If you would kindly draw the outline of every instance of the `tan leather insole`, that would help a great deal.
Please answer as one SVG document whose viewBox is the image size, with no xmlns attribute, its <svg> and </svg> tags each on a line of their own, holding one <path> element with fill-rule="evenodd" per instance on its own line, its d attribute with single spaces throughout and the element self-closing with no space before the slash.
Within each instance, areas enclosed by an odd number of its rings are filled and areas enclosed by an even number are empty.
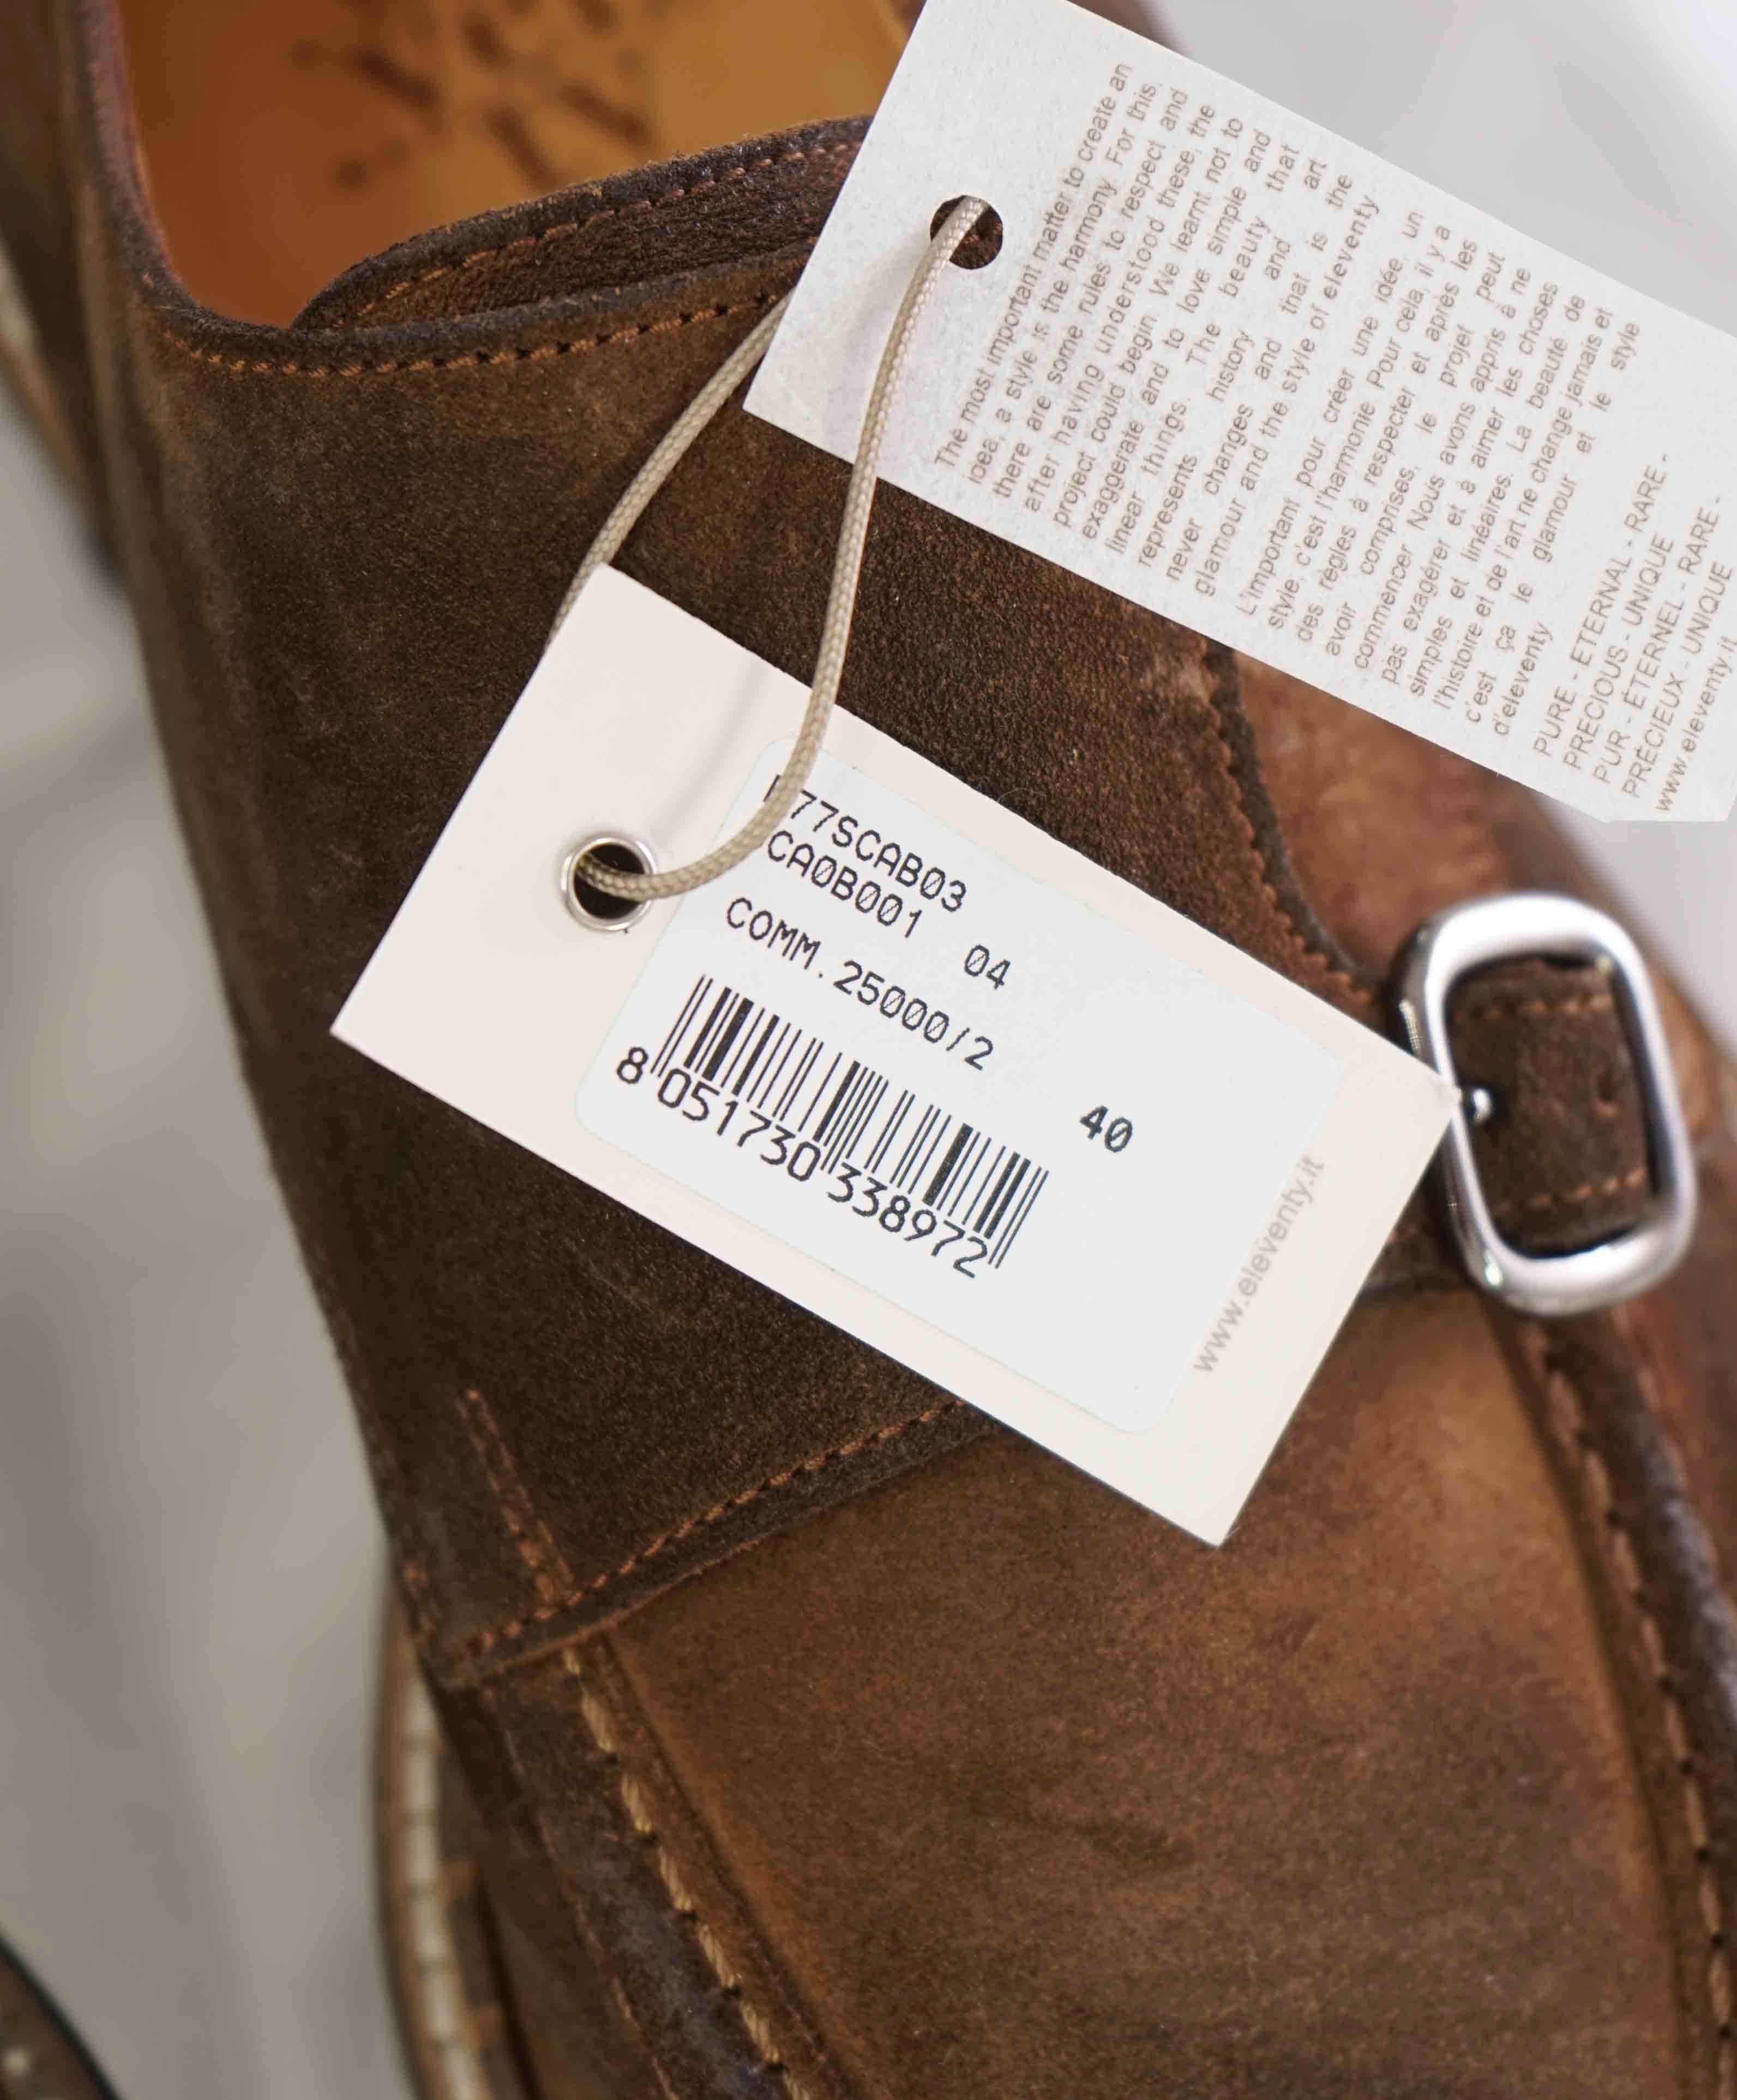
<svg viewBox="0 0 1737 2100">
<path fill-rule="evenodd" d="M 147 176 L 172 260 L 193 296 L 228 316 L 283 322 L 349 264 L 425 228 L 645 163 L 808 120 L 872 111 L 897 61 L 902 33 L 888 0 L 122 0 L 133 92 Z"/>
</svg>

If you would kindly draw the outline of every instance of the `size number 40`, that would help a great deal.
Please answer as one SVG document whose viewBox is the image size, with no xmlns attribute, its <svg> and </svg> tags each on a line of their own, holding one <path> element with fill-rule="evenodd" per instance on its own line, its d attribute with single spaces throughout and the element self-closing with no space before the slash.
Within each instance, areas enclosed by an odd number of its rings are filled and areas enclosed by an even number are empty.
<svg viewBox="0 0 1737 2100">
<path fill-rule="evenodd" d="M 1133 1126 L 1128 1118 L 1119 1116 L 1112 1118 L 1106 1105 L 1098 1105 L 1078 1120 L 1091 1140 L 1102 1142 L 1108 1151 L 1118 1154 L 1126 1149 L 1133 1136 Z"/>
</svg>

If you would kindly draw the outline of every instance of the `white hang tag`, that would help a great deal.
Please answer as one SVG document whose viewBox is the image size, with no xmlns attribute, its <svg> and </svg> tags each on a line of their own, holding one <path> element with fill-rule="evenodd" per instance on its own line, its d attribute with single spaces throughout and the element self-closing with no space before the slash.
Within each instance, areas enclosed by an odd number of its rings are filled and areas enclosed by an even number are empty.
<svg viewBox="0 0 1737 2100">
<path fill-rule="evenodd" d="M 1410 1056 L 849 715 L 835 715 L 827 748 L 790 821 L 738 870 L 614 934 L 577 924 L 559 894 L 562 859 L 589 833 L 624 831 L 654 842 L 663 866 L 688 860 L 735 828 L 774 780 L 807 697 L 797 683 L 614 570 L 594 577 L 520 699 L 334 1026 L 337 1035 L 416 1084 L 836 1324 L 1207 1540 L 1223 1538 L 1445 1128 L 1449 1090 Z"/>
<path fill-rule="evenodd" d="M 993 263 L 946 273 L 902 381 L 880 471 L 906 490 L 1130 598 L 1601 818 L 1722 818 L 1737 795 L 1737 342 L 1574 262 L 1260 97 L 1065 0 L 929 0 L 747 400 L 752 412 L 852 459 L 879 353 L 939 205 L 977 194 L 1000 212 L 1004 241 Z"/>
</svg>

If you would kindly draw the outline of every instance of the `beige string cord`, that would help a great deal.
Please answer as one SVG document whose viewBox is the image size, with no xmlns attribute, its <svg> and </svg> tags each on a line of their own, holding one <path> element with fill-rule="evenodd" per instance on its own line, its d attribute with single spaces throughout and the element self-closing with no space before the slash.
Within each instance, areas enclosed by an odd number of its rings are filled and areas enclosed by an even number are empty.
<svg viewBox="0 0 1737 2100">
<path fill-rule="evenodd" d="M 571 871 L 589 885 L 616 898 L 644 902 L 685 893 L 716 879 L 759 849 L 787 815 L 802 792 L 823 742 L 845 661 L 880 456 L 893 402 L 912 337 L 941 272 L 988 207 L 978 198 L 961 199 L 932 239 L 905 293 L 877 369 L 849 486 L 813 681 L 796 740 L 775 789 L 742 829 L 708 854 L 682 867 L 635 874 L 609 867 L 592 854 Z M 593 575 L 613 558 L 648 505 L 689 448 L 766 351 L 788 302 L 788 294 L 765 316 L 684 411 L 636 475 L 593 541 L 564 598 L 551 630 L 551 640 Z"/>
</svg>

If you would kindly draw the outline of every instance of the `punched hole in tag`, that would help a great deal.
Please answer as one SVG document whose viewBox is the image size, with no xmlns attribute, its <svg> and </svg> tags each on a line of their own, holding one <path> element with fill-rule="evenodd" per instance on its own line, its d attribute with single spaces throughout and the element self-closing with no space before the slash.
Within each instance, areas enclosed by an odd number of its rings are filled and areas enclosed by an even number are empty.
<svg viewBox="0 0 1737 2100">
<path fill-rule="evenodd" d="M 950 257 L 952 267 L 967 270 L 981 269 L 994 261 L 1002 251 L 1005 230 L 1000 214 L 990 205 L 986 205 Z M 963 196 L 955 196 L 937 207 L 928 229 L 932 240 L 939 236 L 951 215 L 971 200 Z"/>
<path fill-rule="evenodd" d="M 559 884 L 563 900 L 575 920 L 594 932 L 624 933 L 640 921 L 650 908 L 650 900 L 621 896 L 606 891 L 589 879 L 589 869 L 600 866 L 625 875 L 644 876 L 656 873 L 657 860 L 652 848 L 642 840 L 611 833 L 598 833 L 580 840 L 566 856 L 560 868 Z"/>
</svg>

